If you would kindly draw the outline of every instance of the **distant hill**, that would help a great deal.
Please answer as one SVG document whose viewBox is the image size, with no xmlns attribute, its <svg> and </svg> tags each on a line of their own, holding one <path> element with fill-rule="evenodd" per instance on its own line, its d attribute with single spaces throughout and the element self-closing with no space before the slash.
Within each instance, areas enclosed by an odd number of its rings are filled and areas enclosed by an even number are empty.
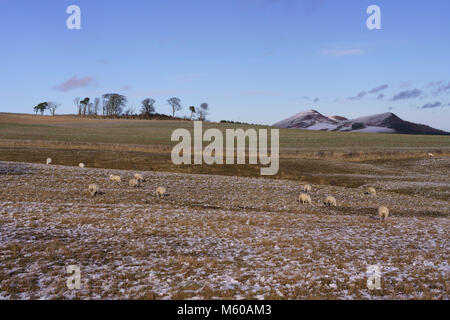
<svg viewBox="0 0 450 320">
<path fill-rule="evenodd" d="M 391 113 L 386 113 L 367 116 L 350 120 L 342 116 L 326 116 L 315 110 L 307 110 L 274 124 L 273 126 L 283 128 L 292 128 L 312 130 L 332 131 L 355 132 L 390 133 L 413 134 L 438 135 L 450 135 L 450 133 L 441 130 L 435 129 L 429 126 L 406 121 Z"/>
</svg>

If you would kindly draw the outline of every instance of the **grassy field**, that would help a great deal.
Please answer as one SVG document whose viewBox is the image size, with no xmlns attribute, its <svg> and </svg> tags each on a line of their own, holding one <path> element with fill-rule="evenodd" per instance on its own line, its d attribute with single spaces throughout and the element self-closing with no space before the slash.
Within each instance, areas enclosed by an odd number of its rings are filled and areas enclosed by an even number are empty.
<svg viewBox="0 0 450 320">
<path fill-rule="evenodd" d="M 200 166 L 174 166 L 170 160 L 170 135 L 175 128 L 193 128 L 189 121 L 154 121 L 93 119 L 68 116 L 45 117 L 24 115 L 0 114 L 0 299 L 175 299 L 247 298 L 252 299 L 449 299 L 450 195 L 450 138 L 443 136 L 415 136 L 376 134 L 315 132 L 296 130 L 281 130 L 280 170 L 277 176 L 261 178 L 258 166 L 242 165 Z M 82 272 L 82 290 L 73 291 L 66 289 L 66 265 L 78 265 Z M 369 290 L 366 284 L 367 268 L 376 264 L 381 270 L 381 289 Z M 302 183 L 312 183 L 312 205 L 299 205 L 297 201 Z M 140 188 L 130 188 L 127 180 L 139 171 L 147 178 Z M 388 206 L 392 214 L 384 224 L 379 221 L 376 212 L 380 205 Z M 98 197 L 90 197 L 86 189 L 90 183 L 98 183 L 102 192 Z M 328 194 L 337 197 L 337 207 L 324 207 L 323 202 Z M 169 194 L 163 199 L 155 198 L 155 188 L 165 186 Z M 231 128 L 248 126 L 205 123 L 204 127 Z M 108 178 L 110 174 L 121 175 L 122 183 L 112 183 Z M 374 197 L 363 193 L 370 185 L 378 190 Z M 52 165 L 43 165 L 47 157 L 54 159 Z M 87 164 L 85 169 L 77 168 L 79 161 Z"/>
<path fill-rule="evenodd" d="M 192 131 L 193 122 L 185 121 L 108 120 L 104 119 L 82 118 L 74 116 L 40 116 L 5 114 L 0 114 L 0 160 L 42 163 L 48 156 L 54 160 L 54 164 L 73 165 L 83 162 L 94 168 L 128 169 L 247 176 L 259 176 L 259 167 L 247 165 L 193 166 L 174 166 L 170 159 L 170 152 L 175 143 L 170 141 L 172 131 L 178 128 L 186 128 Z M 280 170 L 276 178 L 308 181 L 318 183 L 347 186 L 358 186 L 362 183 L 356 178 L 322 176 L 326 173 L 341 174 L 364 174 L 368 168 L 362 163 L 376 160 L 383 161 L 393 159 L 423 159 L 429 151 L 441 156 L 450 156 L 450 138 L 443 136 L 419 136 L 357 133 L 323 132 L 280 129 Z M 211 123 L 204 123 L 204 130 L 213 127 L 223 131 L 228 128 L 241 128 L 246 129 L 251 126 Z M 318 172 L 322 174 L 320 178 L 315 177 Z"/>
<path fill-rule="evenodd" d="M 116 120 L 85 118 L 73 116 L 43 116 L 0 114 L 0 139 L 55 141 L 67 143 L 83 143 L 139 145 L 149 147 L 166 146 L 171 144 L 170 139 L 172 131 L 178 128 L 186 128 L 192 132 L 193 124 L 189 121 L 159 121 L 137 120 Z M 442 150 L 449 153 L 450 147 L 450 138 L 445 136 L 401 135 L 360 133 L 329 132 L 281 129 L 280 136 L 280 148 L 287 154 L 297 151 L 303 153 L 322 151 L 333 151 L 339 155 L 357 151 L 366 152 L 405 152 Z M 204 122 L 204 129 L 217 128 L 223 131 L 228 128 L 241 128 L 246 129 L 252 126 L 230 124 L 212 123 Z M 264 126 L 256 126 L 260 128 L 268 128 Z"/>
<path fill-rule="evenodd" d="M 96 118 L 82 118 L 75 116 L 42 116 L 11 114 L 0 114 L 0 160 L 24 162 L 43 163 L 47 157 L 51 157 L 54 164 L 76 166 L 80 161 L 93 168 L 104 168 L 128 170 L 158 171 L 236 176 L 260 177 L 260 166 L 242 165 L 218 165 L 214 166 L 200 165 L 174 165 L 170 158 L 170 152 L 176 143 L 170 141 L 171 133 L 178 128 L 185 128 L 193 132 L 193 122 L 184 121 L 115 120 Z M 398 166 L 402 166 L 412 160 L 426 158 L 429 151 L 439 156 L 450 156 L 450 137 L 442 136 L 427 136 L 329 132 L 280 129 L 280 169 L 278 175 L 269 178 L 295 180 L 328 185 L 351 187 L 359 187 L 365 183 L 363 175 L 367 173 L 394 173 L 395 169 L 384 169 L 383 163 L 395 159 Z M 214 127 L 223 131 L 228 128 L 251 128 L 247 125 L 238 125 L 211 123 L 205 122 L 204 130 Z M 378 167 L 373 166 L 374 162 L 379 163 Z M 407 193 L 415 190 L 402 190 Z"/>
</svg>

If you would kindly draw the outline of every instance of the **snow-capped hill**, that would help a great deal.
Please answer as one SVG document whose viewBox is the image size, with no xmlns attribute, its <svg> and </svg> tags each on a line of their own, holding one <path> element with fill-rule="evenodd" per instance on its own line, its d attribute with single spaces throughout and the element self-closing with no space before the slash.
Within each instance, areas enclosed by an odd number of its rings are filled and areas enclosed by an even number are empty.
<svg viewBox="0 0 450 320">
<path fill-rule="evenodd" d="M 273 125 L 282 128 L 305 128 L 315 130 L 321 130 L 330 128 L 335 127 L 338 122 L 335 120 L 330 118 L 323 115 L 317 111 L 311 109 L 297 114 Z"/>
<path fill-rule="evenodd" d="M 415 134 L 449 135 L 449 133 L 421 124 L 414 123 L 403 120 L 391 112 L 367 116 L 357 118 L 350 120 L 341 116 L 333 116 L 327 117 L 315 110 L 309 110 L 297 114 L 291 117 L 277 123 L 273 125 L 282 128 L 293 128 L 313 130 L 355 132 L 390 133 Z"/>
<path fill-rule="evenodd" d="M 392 113 L 388 112 L 388 113 L 379 114 L 361 117 L 354 119 L 345 121 L 335 130 L 342 131 L 370 132 L 385 133 L 395 133 L 397 132 L 393 126 L 394 123 L 404 122 L 398 117 Z"/>
<path fill-rule="evenodd" d="M 344 121 L 348 120 L 348 119 L 342 116 L 334 115 L 333 116 L 329 116 L 330 119 L 337 121 Z"/>
<path fill-rule="evenodd" d="M 361 117 L 351 120 L 347 121 L 353 123 L 363 123 L 364 125 L 371 126 L 386 126 L 403 120 L 398 117 L 394 114 L 390 112 L 386 113 L 385 113 L 367 116 Z"/>
</svg>

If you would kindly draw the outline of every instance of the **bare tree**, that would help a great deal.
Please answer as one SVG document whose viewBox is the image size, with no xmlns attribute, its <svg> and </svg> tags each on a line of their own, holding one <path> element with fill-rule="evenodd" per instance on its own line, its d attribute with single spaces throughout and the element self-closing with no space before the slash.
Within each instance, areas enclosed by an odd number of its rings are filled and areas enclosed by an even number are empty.
<svg viewBox="0 0 450 320">
<path fill-rule="evenodd" d="M 155 112 L 155 108 L 154 105 L 156 101 L 155 100 L 150 98 L 147 98 L 143 100 L 141 104 L 142 104 L 141 109 L 141 114 L 145 116 L 149 116 L 150 114 Z"/>
<path fill-rule="evenodd" d="M 47 102 L 43 102 L 34 107 L 34 109 L 37 115 L 38 112 L 40 112 L 42 116 L 48 105 L 48 103 Z"/>
<path fill-rule="evenodd" d="M 81 101 L 80 97 L 77 97 L 73 100 L 78 110 L 78 115 L 81 115 L 81 108 L 80 99 Z"/>
<path fill-rule="evenodd" d="M 50 112 L 52 116 L 54 116 L 57 108 L 61 105 L 60 104 L 53 102 L 48 102 L 47 104 L 47 108 Z"/>
<path fill-rule="evenodd" d="M 123 110 L 127 103 L 128 102 L 127 97 L 119 94 L 113 93 L 108 93 L 110 94 L 105 94 L 101 97 L 103 97 L 103 102 L 104 114 L 107 116 L 113 116 L 113 115 L 117 116 L 122 114 Z"/>
<path fill-rule="evenodd" d="M 135 115 L 135 110 L 136 110 L 134 106 L 131 106 L 127 108 L 124 113 L 125 116 L 131 116 Z"/>
<path fill-rule="evenodd" d="M 193 118 L 193 114 L 197 112 L 196 111 L 195 106 L 190 106 L 189 109 L 191 112 L 190 120 L 194 119 Z"/>
<path fill-rule="evenodd" d="M 209 107 L 208 103 L 203 103 L 199 106 L 201 107 L 197 109 L 198 119 L 202 121 L 206 119 L 207 114 L 208 116 L 209 111 Z"/>
<path fill-rule="evenodd" d="M 107 115 L 107 111 L 109 99 L 105 98 L 106 95 L 103 95 L 102 98 L 103 98 L 102 105 L 102 112 L 103 116 L 106 116 Z"/>
<path fill-rule="evenodd" d="M 100 98 L 96 97 L 94 100 L 94 108 L 93 113 L 96 115 L 98 115 L 100 103 Z"/>
<path fill-rule="evenodd" d="M 85 115 L 87 114 L 87 108 L 89 104 L 90 99 L 87 96 L 84 100 L 80 101 L 80 105 L 81 104 L 83 105 L 83 109 L 82 114 Z"/>
<path fill-rule="evenodd" d="M 93 115 L 94 113 L 94 103 L 92 102 L 91 101 L 88 105 L 87 111 L 88 115 Z"/>
<path fill-rule="evenodd" d="M 171 106 L 172 110 L 173 117 L 175 117 L 175 113 L 176 111 L 180 111 L 182 109 L 181 105 L 181 101 L 180 99 L 176 97 L 173 97 L 169 99 L 168 98 L 167 103 Z"/>
</svg>

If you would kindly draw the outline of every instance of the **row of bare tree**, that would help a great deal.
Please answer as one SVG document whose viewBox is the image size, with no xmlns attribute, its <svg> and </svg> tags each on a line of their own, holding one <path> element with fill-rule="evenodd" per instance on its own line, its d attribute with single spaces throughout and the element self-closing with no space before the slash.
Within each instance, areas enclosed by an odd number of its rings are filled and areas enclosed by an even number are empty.
<svg viewBox="0 0 450 320">
<path fill-rule="evenodd" d="M 135 115 L 135 109 L 132 107 L 125 109 L 128 102 L 128 100 L 126 96 L 115 93 L 109 93 L 102 95 L 102 100 L 96 97 L 92 102 L 88 96 L 82 100 L 79 96 L 74 99 L 74 103 L 77 109 L 77 113 L 81 116 L 92 115 L 114 116 L 129 115 Z M 205 120 L 207 115 L 209 114 L 209 105 L 206 103 L 202 103 L 197 109 L 194 105 L 189 107 L 190 115 L 190 119 Z M 150 116 L 156 112 L 155 106 L 156 100 L 151 98 L 146 98 L 141 103 L 140 114 L 144 116 Z M 45 110 L 49 110 L 52 115 L 55 115 L 56 110 L 60 105 L 54 102 L 43 102 L 34 107 L 34 112 L 44 114 Z M 175 96 L 167 100 L 167 104 L 170 106 L 173 118 L 177 112 L 182 109 L 181 100 Z"/>
<path fill-rule="evenodd" d="M 80 97 L 76 97 L 74 100 L 74 103 L 78 111 L 78 115 L 99 115 L 100 113 L 105 116 L 119 116 L 123 114 L 123 110 L 128 100 L 125 96 L 118 94 L 111 94 L 110 93 L 102 95 L 102 110 L 100 110 L 101 102 L 100 98 L 95 98 L 92 102 L 89 97 L 84 98 L 82 101 Z"/>
<path fill-rule="evenodd" d="M 114 94 L 105 94 L 102 96 L 103 100 L 103 106 L 102 115 L 107 116 L 135 115 L 135 110 L 132 106 L 125 110 L 126 105 L 128 101 L 127 97 L 122 95 L 113 93 Z M 95 98 L 94 103 L 90 102 L 89 97 L 82 100 L 78 97 L 74 99 L 74 101 L 78 109 L 78 115 L 90 115 L 92 114 L 97 115 L 99 112 L 99 106 L 100 102 L 99 98 Z M 191 114 L 190 118 L 194 120 L 194 114 L 198 120 L 205 120 L 209 112 L 209 105 L 206 103 L 202 103 L 197 109 L 194 105 L 189 107 Z M 144 116 L 150 116 L 156 112 L 155 104 L 156 100 L 151 98 L 147 98 L 141 101 L 140 114 Z M 173 118 L 177 112 L 182 109 L 181 100 L 175 96 L 167 100 L 167 104 L 170 106 Z"/>
</svg>

